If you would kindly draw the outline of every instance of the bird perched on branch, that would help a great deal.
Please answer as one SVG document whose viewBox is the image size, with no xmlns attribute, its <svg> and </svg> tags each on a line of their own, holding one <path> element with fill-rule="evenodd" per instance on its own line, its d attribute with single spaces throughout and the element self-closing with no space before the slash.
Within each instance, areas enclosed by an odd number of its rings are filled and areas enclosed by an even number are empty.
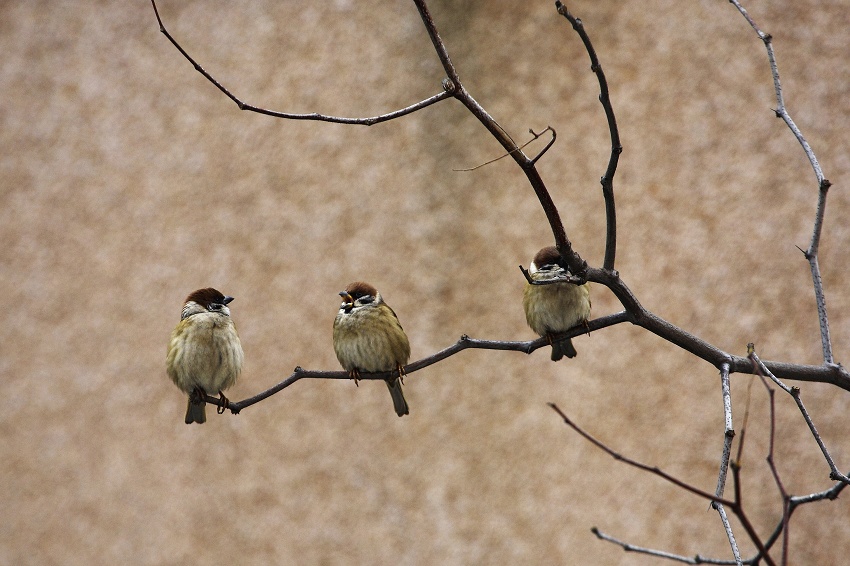
<svg viewBox="0 0 850 566">
<path fill-rule="evenodd" d="M 196 290 L 188 296 L 183 307 L 180 321 L 172 332 L 166 360 L 168 377 L 183 391 L 189 395 L 185 424 L 197 423 L 201 424 L 206 421 L 205 394 L 212 395 L 218 394 L 224 405 L 218 408 L 218 413 L 223 413 L 228 403 L 222 391 L 234 385 L 240 375 L 244 355 L 228 305 L 233 299 L 212 288 Z"/>
<path fill-rule="evenodd" d="M 385 372 L 399 370 L 399 377 L 386 380 L 392 398 L 395 411 L 399 417 L 410 413 L 402 388 L 403 365 L 408 362 L 410 355 L 410 347 L 408 339 L 395 313 L 383 300 L 379 292 L 372 285 L 362 282 L 350 283 L 339 295 L 344 299 L 333 324 L 333 342 L 336 355 L 341 365 L 356 382 L 359 378 L 361 372 Z"/>
<path fill-rule="evenodd" d="M 589 316 L 591 307 L 588 284 L 577 285 L 564 281 L 545 285 L 537 285 L 527 284 L 524 291 L 523 304 L 528 325 L 540 336 L 547 336 L 552 346 L 551 360 L 558 361 L 563 357 L 574 358 L 577 354 L 571 339 L 555 340 L 552 333 L 563 332 L 581 323 L 585 323 Z M 560 255 L 555 245 L 541 249 L 535 256 L 528 271 L 532 281 L 543 281 L 567 276 L 567 272 L 559 265 Z"/>
</svg>

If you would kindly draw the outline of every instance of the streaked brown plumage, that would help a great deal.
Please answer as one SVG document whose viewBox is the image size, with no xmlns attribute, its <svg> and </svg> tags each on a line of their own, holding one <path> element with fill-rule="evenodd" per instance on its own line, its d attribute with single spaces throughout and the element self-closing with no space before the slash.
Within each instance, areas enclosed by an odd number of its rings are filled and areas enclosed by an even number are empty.
<svg viewBox="0 0 850 566">
<path fill-rule="evenodd" d="M 188 425 L 194 422 L 201 424 L 207 421 L 203 394 L 218 395 L 226 404 L 227 400 L 222 391 L 234 385 L 240 374 L 243 362 L 243 350 L 227 305 L 234 299 L 212 288 L 198 289 L 188 296 L 183 307 L 180 321 L 172 332 L 166 359 L 168 376 L 183 392 L 190 394 L 185 421 Z"/>
<path fill-rule="evenodd" d="M 575 357 L 577 353 L 570 339 L 555 342 L 552 337 L 553 333 L 563 332 L 587 320 L 590 313 L 591 303 L 589 295 L 589 284 L 577 285 L 567 282 L 560 282 L 547 285 L 536 285 L 526 284 L 523 297 L 523 305 L 528 325 L 540 336 L 548 336 L 552 344 L 552 360 L 557 361 L 565 356 L 569 358 Z M 550 246 L 542 249 L 536 254 L 529 268 L 529 274 L 534 281 L 545 280 L 564 275 L 564 270 L 558 264 L 560 255 L 556 247 Z"/>
<path fill-rule="evenodd" d="M 335 353 L 341 365 L 354 379 L 358 379 L 360 372 L 381 372 L 399 370 L 408 362 L 410 355 L 410 347 L 408 339 L 393 310 L 385 303 L 375 287 L 363 282 L 355 282 L 348 285 L 345 290 L 339 293 L 343 300 L 333 325 L 333 340 Z M 386 381 L 393 400 L 394 408 L 399 417 L 410 413 L 402 388 L 402 384 L 399 378 Z"/>
</svg>

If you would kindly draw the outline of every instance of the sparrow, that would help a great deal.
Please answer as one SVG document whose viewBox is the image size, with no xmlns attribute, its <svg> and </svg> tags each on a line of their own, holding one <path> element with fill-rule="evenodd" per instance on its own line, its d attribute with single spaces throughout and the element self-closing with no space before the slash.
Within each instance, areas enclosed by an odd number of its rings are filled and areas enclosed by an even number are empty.
<svg viewBox="0 0 850 566">
<path fill-rule="evenodd" d="M 394 311 L 385 302 L 376 288 L 366 282 L 353 282 L 338 294 L 344 299 L 333 324 L 333 344 L 336 355 L 341 365 L 356 382 L 359 378 L 361 372 L 383 372 L 399 370 L 399 377 L 386 380 L 392 398 L 395 411 L 399 417 L 410 413 L 402 388 L 403 366 L 408 362 L 410 355 L 410 347 L 408 339 Z"/>
<path fill-rule="evenodd" d="M 194 291 L 187 298 L 182 309 L 181 319 L 171 334 L 166 360 L 167 374 L 179 389 L 190 395 L 185 420 L 186 424 L 206 422 L 206 416 L 204 396 L 218 394 L 224 405 L 218 408 L 219 414 L 223 413 L 229 402 L 222 391 L 234 385 L 241 372 L 244 355 L 236 329 L 231 317 L 228 304 L 234 299 L 211 287 Z"/>
<path fill-rule="evenodd" d="M 551 360 L 558 361 L 563 357 L 574 358 L 577 354 L 570 338 L 557 341 L 553 339 L 553 333 L 563 332 L 579 324 L 587 322 L 591 307 L 588 284 L 578 285 L 565 281 L 546 285 L 537 285 L 527 284 L 524 290 L 523 306 L 529 327 L 540 336 L 547 336 L 552 346 Z M 559 265 L 560 254 L 555 246 L 549 246 L 541 249 L 535 256 L 528 270 L 532 280 L 538 281 L 567 276 L 567 272 Z"/>
</svg>

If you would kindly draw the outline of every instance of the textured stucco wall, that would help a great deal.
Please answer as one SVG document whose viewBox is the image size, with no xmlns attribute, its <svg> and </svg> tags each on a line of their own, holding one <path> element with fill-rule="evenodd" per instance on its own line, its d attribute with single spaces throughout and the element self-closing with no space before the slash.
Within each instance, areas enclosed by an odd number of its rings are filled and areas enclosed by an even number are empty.
<svg viewBox="0 0 850 566">
<path fill-rule="evenodd" d="M 277 383 L 295 367 L 336 369 L 330 333 L 342 286 L 355 278 L 373 282 L 399 314 L 417 360 L 465 335 L 496 339 L 531 339 L 520 306 L 523 278 L 516 267 L 552 238 L 542 212 L 522 174 L 507 158 L 473 172 L 455 172 L 499 156 L 501 148 L 459 104 L 450 100 L 403 119 L 370 128 L 278 120 L 241 111 L 190 67 L 159 32 L 149 3 L 131 2 L 5 2 L 0 29 L 0 287 L 4 304 L 0 334 L 3 407 L 0 418 L 1 563 L 586 564 L 650 564 L 592 536 L 591 525 L 635 543 L 681 553 L 728 557 L 728 543 L 706 502 L 613 461 L 568 430 L 544 403 L 554 401 L 596 436 L 623 452 L 713 491 L 722 441 L 721 393 L 716 369 L 633 327 L 621 326 L 576 339 L 578 359 L 553 365 L 547 355 L 469 351 L 407 377 L 410 417 L 396 418 L 382 383 L 302 382 L 235 417 L 213 415 L 204 427 L 183 425 L 184 398 L 164 376 L 165 345 L 187 292 L 210 284 L 237 298 L 232 307 L 247 359 L 243 378 L 229 396 L 241 399 Z M 753 340 L 764 358 L 818 364 L 820 347 L 809 269 L 796 247 L 808 245 L 816 197 L 815 178 L 796 140 L 771 111 L 776 104 L 764 47 L 730 3 L 720 1 L 571 2 L 586 24 L 606 70 L 625 148 L 615 184 L 620 225 L 618 269 L 645 307 L 736 355 Z M 285 111 L 371 116 L 438 93 L 443 73 L 411 2 L 178 2 L 162 0 L 160 11 L 171 31 L 208 70 L 247 102 Z M 602 262 L 605 216 L 598 182 L 607 161 L 609 141 L 595 81 L 579 39 L 548 2 L 432 2 L 431 10 L 467 88 L 517 140 L 551 124 L 558 142 L 539 164 L 577 250 L 594 265 Z M 850 61 L 847 56 L 848 2 L 750 2 L 752 15 L 774 38 L 788 105 L 833 183 L 820 255 L 838 362 L 847 360 L 850 327 L 848 153 Z M 782 508 L 766 467 L 768 402 L 758 381 L 752 387 L 743 476 L 751 520 L 764 534 L 773 528 Z M 799 511 L 792 525 L 793 564 L 836 563 L 850 552 L 847 499 Z M 779 395 L 777 459 L 788 491 L 799 494 L 828 488 L 827 469 L 790 399 Z M 850 394 L 832 387 L 803 384 L 803 397 L 840 466 L 850 465 L 847 419 Z M 740 433 L 750 377 L 733 376 L 735 424 Z M 594 289 L 595 316 L 619 309 L 610 292 Z"/>
</svg>

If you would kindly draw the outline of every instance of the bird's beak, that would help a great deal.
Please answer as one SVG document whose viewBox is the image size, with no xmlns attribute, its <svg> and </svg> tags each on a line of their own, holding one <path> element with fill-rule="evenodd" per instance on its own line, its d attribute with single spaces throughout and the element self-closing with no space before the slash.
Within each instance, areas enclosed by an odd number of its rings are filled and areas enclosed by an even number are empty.
<svg viewBox="0 0 850 566">
<path fill-rule="evenodd" d="M 353 308 L 353 303 L 354 301 L 350 294 L 345 291 L 342 291 L 338 293 L 343 299 L 343 305 L 347 311 Z"/>
<path fill-rule="evenodd" d="M 227 305 L 235 299 L 233 298 L 235 297 L 227 296 L 222 300 L 222 304 Z"/>
</svg>

